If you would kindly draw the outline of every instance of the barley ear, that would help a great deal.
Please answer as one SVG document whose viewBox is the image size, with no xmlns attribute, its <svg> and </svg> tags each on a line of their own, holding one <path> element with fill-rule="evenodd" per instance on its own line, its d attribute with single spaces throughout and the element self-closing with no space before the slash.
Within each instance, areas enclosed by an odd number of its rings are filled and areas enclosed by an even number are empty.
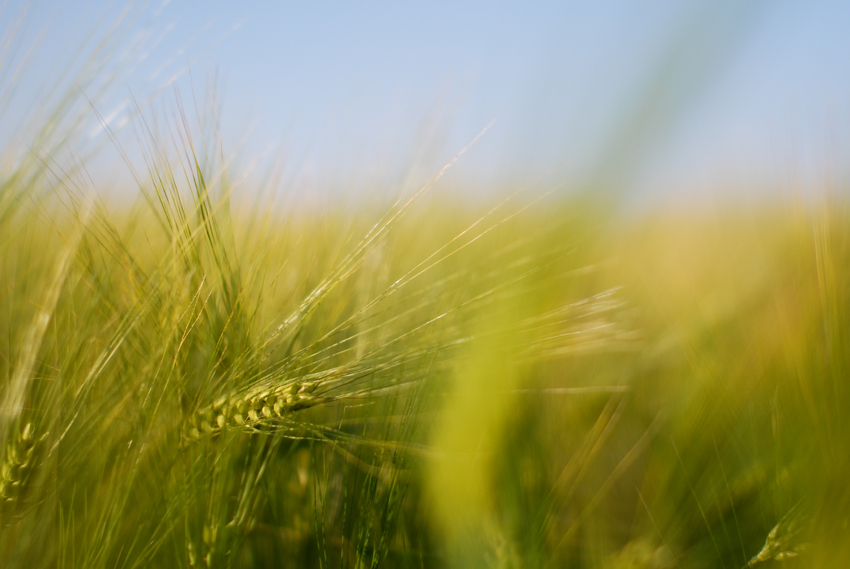
<svg viewBox="0 0 850 569">
<path fill-rule="evenodd" d="M 749 561 L 747 568 L 769 560 L 782 561 L 795 557 L 805 550 L 807 545 L 801 541 L 800 535 L 807 521 L 808 517 L 799 513 L 797 505 L 785 514 L 770 531 L 760 552 Z"/>
</svg>

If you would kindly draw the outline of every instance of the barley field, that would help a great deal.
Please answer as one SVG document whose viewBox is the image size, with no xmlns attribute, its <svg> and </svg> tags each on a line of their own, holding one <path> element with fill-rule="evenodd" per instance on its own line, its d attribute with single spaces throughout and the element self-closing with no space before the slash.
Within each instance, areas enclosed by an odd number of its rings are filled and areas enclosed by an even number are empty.
<svg viewBox="0 0 850 569">
<path fill-rule="evenodd" d="M 499 202 L 472 206 L 426 187 L 399 202 L 294 215 L 265 202 L 242 203 L 229 192 L 227 172 L 198 144 L 170 157 L 152 141 L 141 197 L 132 207 L 111 208 L 40 163 L 3 171 L 0 219 L 2 430 L 0 550 L 6 567 L 644 567 L 844 566 L 847 561 L 850 454 L 848 359 L 850 237 L 844 200 L 731 208 L 711 213 L 661 212 L 626 218 L 605 202 L 521 189 Z"/>
<path fill-rule="evenodd" d="M 142 116 L 137 124 L 144 162 L 130 201 L 109 202 L 86 182 L 84 159 L 66 170 L 48 153 L 73 139 L 74 117 L 36 136 L 38 152 L 5 152 L 0 168 L 0 564 L 5 568 L 192 568 L 196 567 L 391 568 L 844 568 L 850 564 L 850 214 L 844 187 L 831 188 L 820 198 L 786 196 L 706 209 L 658 207 L 628 214 L 615 193 L 529 184 L 475 200 L 461 199 L 462 189 L 440 186 L 441 173 L 411 193 L 384 191 L 321 208 L 295 207 L 261 188 L 246 193 L 220 153 L 220 141 L 193 131 L 178 107 L 160 130 Z"/>
</svg>

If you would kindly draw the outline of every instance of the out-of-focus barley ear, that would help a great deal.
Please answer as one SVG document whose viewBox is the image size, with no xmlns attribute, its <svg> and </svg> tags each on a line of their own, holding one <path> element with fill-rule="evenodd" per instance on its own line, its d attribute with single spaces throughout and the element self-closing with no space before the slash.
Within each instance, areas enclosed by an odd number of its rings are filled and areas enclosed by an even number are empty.
<svg viewBox="0 0 850 569">
<path fill-rule="evenodd" d="M 0 498 L 3 504 L 12 505 L 21 497 L 34 466 L 34 455 L 38 441 L 45 438 L 47 434 L 36 440 L 33 424 L 28 422 L 7 446 L 3 461 L 0 465 Z"/>
<path fill-rule="evenodd" d="M 202 537 L 205 549 L 205 553 L 204 558 L 205 564 L 208 568 L 212 566 L 212 562 L 218 535 L 218 525 L 204 525 L 202 533 Z"/>
<path fill-rule="evenodd" d="M 747 566 L 752 567 L 760 563 L 771 560 L 781 561 L 793 558 L 797 556 L 806 549 L 807 545 L 799 539 L 809 517 L 799 512 L 800 507 L 796 506 L 784 515 L 769 533 L 760 552 L 750 560 Z"/>
</svg>

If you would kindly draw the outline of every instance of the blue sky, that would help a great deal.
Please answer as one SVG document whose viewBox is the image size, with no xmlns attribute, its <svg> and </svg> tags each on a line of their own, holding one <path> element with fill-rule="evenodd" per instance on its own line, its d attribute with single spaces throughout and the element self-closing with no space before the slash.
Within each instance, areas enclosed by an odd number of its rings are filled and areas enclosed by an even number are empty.
<svg viewBox="0 0 850 569">
<path fill-rule="evenodd" d="M 454 169 L 452 181 L 486 188 L 525 181 L 544 175 L 573 184 L 614 172 L 613 182 L 638 195 L 668 195 L 718 191 L 738 185 L 817 184 L 827 174 L 847 176 L 850 123 L 850 3 L 836 1 L 716 1 L 480 2 L 243 2 L 158 0 L 143 4 L 62 2 L 9 3 L 0 19 L 4 33 L 27 6 L 27 14 L 16 38 L 19 59 L 35 44 L 0 125 L 11 125 L 40 105 L 61 72 L 84 60 L 72 48 L 104 35 L 122 12 L 129 13 L 101 60 L 117 80 L 92 102 L 111 127 L 120 133 L 133 96 L 144 107 L 149 96 L 170 85 L 154 99 L 162 106 L 175 99 L 170 87 L 177 86 L 188 108 L 215 75 L 226 147 L 236 167 L 258 173 L 275 160 L 291 188 L 338 185 L 401 184 L 436 170 L 492 120 L 495 124 Z M 106 180 L 121 167 L 107 149 L 94 168 Z M 93 142 L 105 138 L 93 118 L 86 127 Z M 97 94 L 97 80 L 80 86 L 87 95 Z M 9 63 L 0 80 L 9 83 Z"/>
</svg>

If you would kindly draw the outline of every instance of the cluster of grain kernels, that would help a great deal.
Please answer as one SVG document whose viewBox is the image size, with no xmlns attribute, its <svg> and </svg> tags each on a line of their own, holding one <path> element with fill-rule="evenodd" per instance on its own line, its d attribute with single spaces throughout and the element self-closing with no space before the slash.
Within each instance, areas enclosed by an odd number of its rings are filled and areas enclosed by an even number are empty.
<svg viewBox="0 0 850 569">
<path fill-rule="evenodd" d="M 228 397 L 223 396 L 211 406 L 194 414 L 187 425 L 185 433 L 189 439 L 196 440 L 215 434 L 228 427 L 248 427 L 271 423 L 283 417 L 288 413 L 314 405 L 317 401 L 313 394 L 315 383 L 294 383 L 273 389 L 259 390 L 252 390 L 245 394 Z"/>
<path fill-rule="evenodd" d="M 0 499 L 5 503 L 11 503 L 18 499 L 32 466 L 36 442 L 33 428 L 31 423 L 27 423 L 15 438 L 7 445 L 6 450 L 0 470 Z"/>
</svg>

